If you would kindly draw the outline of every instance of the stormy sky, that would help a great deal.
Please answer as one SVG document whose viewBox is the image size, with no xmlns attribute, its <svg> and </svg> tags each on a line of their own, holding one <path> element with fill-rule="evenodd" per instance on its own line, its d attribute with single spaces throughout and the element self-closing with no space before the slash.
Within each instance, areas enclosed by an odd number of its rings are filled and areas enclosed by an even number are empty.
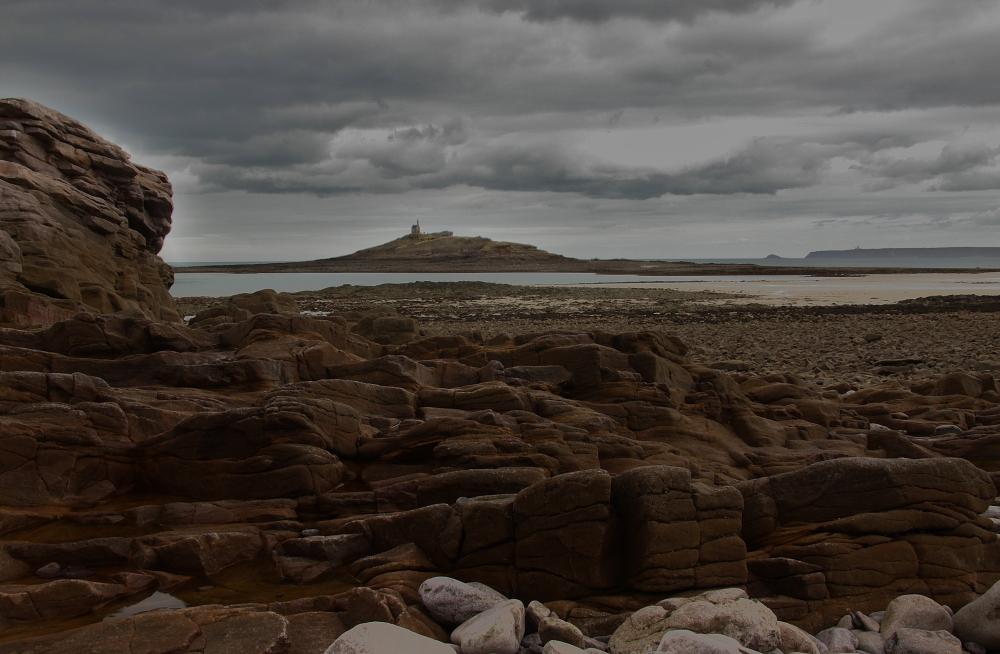
<svg viewBox="0 0 1000 654">
<path fill-rule="evenodd" d="M 395 238 L 418 218 L 424 229 L 526 242 L 570 256 L 670 258 L 801 256 L 814 249 L 1000 244 L 1000 3 L 992 0 L 215 0 L 5 0 L 0 8 L 0 96 L 28 97 L 73 116 L 131 152 L 135 161 L 167 171 L 175 186 L 175 224 L 162 255 L 169 261 L 252 261 L 309 259 L 343 254 Z"/>
</svg>

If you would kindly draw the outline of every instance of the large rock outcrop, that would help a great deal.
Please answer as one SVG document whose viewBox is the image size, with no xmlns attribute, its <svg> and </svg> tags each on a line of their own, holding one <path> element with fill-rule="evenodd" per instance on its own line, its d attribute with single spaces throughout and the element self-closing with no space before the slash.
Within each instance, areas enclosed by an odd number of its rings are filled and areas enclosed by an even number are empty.
<svg viewBox="0 0 1000 654">
<path fill-rule="evenodd" d="M 853 610 L 876 610 L 899 594 L 918 593 L 955 607 L 966 604 L 995 582 L 1000 572 L 1000 547 L 991 522 L 980 515 L 988 509 L 997 492 L 989 475 L 963 459 L 896 459 L 846 458 L 812 464 L 804 469 L 737 484 L 745 497 L 742 536 L 751 550 L 748 566 L 752 579 L 750 590 L 760 596 L 780 597 L 771 604 L 783 620 L 819 627 L 849 607 Z"/>
<path fill-rule="evenodd" d="M 131 311 L 162 322 L 180 320 L 168 291 L 173 282 L 173 270 L 157 255 L 171 226 L 172 188 L 164 173 L 132 163 L 127 152 L 104 140 L 77 121 L 29 100 L 0 99 L 0 323 L 23 326 L 50 324 L 80 311 L 107 314 Z"/>
<path fill-rule="evenodd" d="M 846 611 L 882 609 L 897 594 L 925 594 L 957 610 L 1000 577 L 993 479 L 967 460 L 941 455 L 952 436 L 932 441 L 896 429 L 872 428 L 872 419 L 919 433 L 945 426 L 966 444 L 995 432 L 996 405 L 968 380 L 935 379 L 933 395 L 888 388 L 861 389 L 846 402 L 790 374 L 749 377 L 691 364 L 684 343 L 666 333 L 545 332 L 483 340 L 448 335 L 380 345 L 352 332 L 345 317 L 303 315 L 268 293 L 233 301 L 233 313 L 206 317 L 197 329 L 136 316 L 80 313 L 42 329 L 0 328 L 0 595 L 0 616 L 16 629 L 59 616 L 98 621 L 116 606 L 158 588 L 200 605 L 212 588 L 236 577 L 262 580 L 269 603 L 278 590 L 295 598 L 259 608 L 332 631 L 376 620 L 441 640 L 448 636 L 421 605 L 420 587 L 445 574 L 490 597 L 496 592 L 527 603 L 528 622 L 549 610 L 539 634 L 561 633 L 575 643 L 626 628 L 643 642 L 673 628 L 699 632 L 742 610 L 811 628 L 832 627 Z M 709 624 L 695 623 L 673 595 L 698 593 L 719 609 Z M 240 603 L 262 596 L 226 588 L 209 601 Z M 904 420 L 889 401 L 936 407 Z M 753 646 L 773 648 L 775 620 L 768 620 L 766 638 Z M 749 597 L 713 594 L 728 586 L 745 586 Z M 53 611 L 23 611 L 28 601 Z"/>
</svg>

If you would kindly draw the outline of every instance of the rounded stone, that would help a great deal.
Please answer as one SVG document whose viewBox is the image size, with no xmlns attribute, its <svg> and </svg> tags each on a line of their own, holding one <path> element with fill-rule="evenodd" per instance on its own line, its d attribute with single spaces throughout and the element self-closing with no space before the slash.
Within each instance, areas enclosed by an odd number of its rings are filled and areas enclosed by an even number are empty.
<svg viewBox="0 0 1000 654">
<path fill-rule="evenodd" d="M 816 638 L 826 646 L 829 654 L 833 654 L 845 652 L 855 652 L 859 643 L 857 636 L 849 630 L 841 627 L 835 627 L 823 630 L 816 634 Z"/>
<path fill-rule="evenodd" d="M 954 632 L 963 642 L 974 642 L 984 647 L 989 651 L 1000 650 L 1000 603 L 1000 582 L 997 582 L 983 595 L 965 606 L 955 613 L 953 620 Z"/>
<path fill-rule="evenodd" d="M 62 568 L 57 562 L 52 562 L 47 564 L 36 570 L 35 575 L 40 578 L 48 579 L 60 576 Z"/>
<path fill-rule="evenodd" d="M 564 642 L 556 640 L 553 640 L 546 643 L 542 650 L 542 654 L 587 654 L 587 650 L 582 649 L 574 645 Z"/>
<path fill-rule="evenodd" d="M 584 644 L 584 635 L 580 629 L 574 625 L 555 616 L 550 616 L 544 618 L 539 622 L 538 631 L 542 643 L 544 644 L 550 641 L 558 641 L 570 644 L 579 648 L 583 648 Z"/>
<path fill-rule="evenodd" d="M 696 633 L 686 630 L 675 630 L 665 634 L 655 652 L 668 652 L 672 654 L 744 654 L 748 651 L 736 640 L 730 637 L 719 634 L 704 634 Z"/>
<path fill-rule="evenodd" d="M 492 608 L 505 601 L 504 597 L 491 589 L 487 590 L 444 576 L 429 579 L 423 582 L 418 589 L 421 602 L 436 620 L 450 624 L 460 624 L 479 614 Z"/>
<path fill-rule="evenodd" d="M 344 633 L 325 650 L 324 654 L 399 654 L 403 652 L 410 654 L 455 654 L 454 649 L 449 645 L 426 637 L 395 625 L 383 622 L 370 622 L 358 625 Z"/>
<path fill-rule="evenodd" d="M 517 654 L 524 636 L 525 612 L 523 603 L 518 600 L 508 600 L 467 620 L 454 630 L 451 635 L 451 642 L 460 646 L 462 654 Z"/>
<path fill-rule="evenodd" d="M 887 607 L 880 626 L 880 632 L 884 638 L 889 639 L 899 628 L 905 628 L 935 631 L 940 630 L 951 632 L 953 625 L 953 620 L 949 612 L 942 606 L 933 600 L 922 595 L 910 594 L 897 597 Z"/>
</svg>

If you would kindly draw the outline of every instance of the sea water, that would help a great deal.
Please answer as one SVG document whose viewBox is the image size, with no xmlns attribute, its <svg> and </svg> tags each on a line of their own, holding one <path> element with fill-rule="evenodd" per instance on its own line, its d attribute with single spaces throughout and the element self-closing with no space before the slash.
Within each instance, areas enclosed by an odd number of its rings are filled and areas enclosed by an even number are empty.
<svg viewBox="0 0 1000 654">
<path fill-rule="evenodd" d="M 709 281 L 785 281 L 811 279 L 797 275 L 781 276 L 755 275 L 727 276 L 665 276 L 611 275 L 588 273 L 550 273 L 538 272 L 516 273 L 256 273 L 248 274 L 226 273 L 184 273 L 177 268 L 174 286 L 169 290 L 174 297 L 192 297 L 203 296 L 218 297 L 253 292 L 267 288 L 282 292 L 315 291 L 342 285 L 371 286 L 383 284 L 402 284 L 421 281 L 434 282 L 450 282 L 473 281 L 515 285 L 566 285 L 589 284 L 688 282 Z"/>
<path fill-rule="evenodd" d="M 822 267 L 826 268 L 845 267 L 866 268 L 870 267 L 901 268 L 968 269 L 978 268 L 991 269 L 1000 269 L 1000 257 L 918 258 L 828 258 L 817 257 L 813 258 L 780 258 L 748 259 L 742 258 L 720 259 L 686 259 L 689 263 L 742 264 L 753 264 L 763 266 L 798 267 Z M 682 260 L 676 259 L 642 259 L 648 261 L 656 261 L 677 262 Z"/>
<path fill-rule="evenodd" d="M 171 294 L 177 297 L 209 296 L 219 297 L 252 292 L 267 288 L 282 292 L 315 291 L 346 284 L 365 286 L 394 283 L 399 284 L 421 281 L 443 282 L 476 281 L 516 285 L 550 285 L 632 283 L 755 281 L 793 282 L 797 280 L 817 278 L 794 276 L 745 275 L 741 276 L 670 276 L 614 275 L 590 273 L 528 272 L 514 273 L 255 273 L 247 274 L 225 273 L 184 273 L 185 266 L 224 265 L 223 262 L 173 262 L 176 274 Z M 743 264 L 789 267 L 865 267 L 946 269 L 951 268 L 1000 268 L 1000 259 L 970 257 L 951 259 L 828 259 L 824 258 L 778 259 L 691 259 L 689 263 Z M 681 261 L 676 259 L 648 259 L 648 261 Z M 232 263 L 269 263 L 265 262 L 227 262 Z"/>
</svg>

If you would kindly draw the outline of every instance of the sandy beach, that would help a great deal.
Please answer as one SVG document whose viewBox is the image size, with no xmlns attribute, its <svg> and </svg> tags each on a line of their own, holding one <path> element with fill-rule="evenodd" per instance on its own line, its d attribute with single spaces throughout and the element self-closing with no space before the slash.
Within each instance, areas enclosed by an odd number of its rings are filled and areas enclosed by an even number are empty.
<svg viewBox="0 0 1000 654">
<path fill-rule="evenodd" d="M 712 300 L 707 302 L 738 303 L 743 301 L 775 306 L 825 306 L 851 304 L 886 304 L 933 295 L 967 294 L 1000 295 L 1000 275 L 994 272 L 975 274 L 950 273 L 932 274 L 891 274 L 848 277 L 768 277 L 710 278 L 675 281 L 632 283 L 600 283 L 601 288 L 629 288 L 668 289 L 725 293 L 740 296 L 735 301 L 731 298 Z"/>
</svg>

